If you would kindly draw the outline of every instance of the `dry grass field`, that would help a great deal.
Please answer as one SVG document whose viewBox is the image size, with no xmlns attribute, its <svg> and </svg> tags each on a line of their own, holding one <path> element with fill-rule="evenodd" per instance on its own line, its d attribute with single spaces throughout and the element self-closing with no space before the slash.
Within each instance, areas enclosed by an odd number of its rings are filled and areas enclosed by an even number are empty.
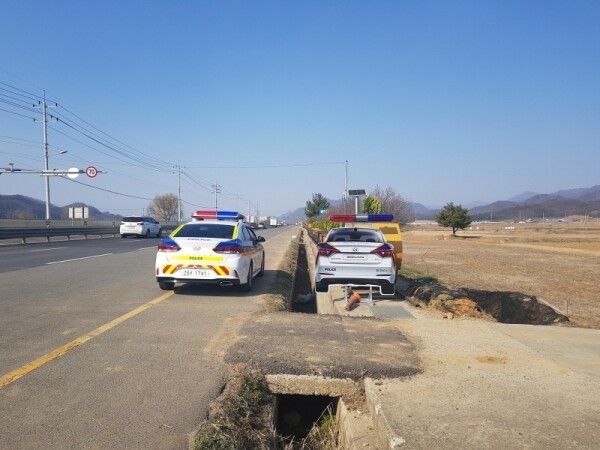
<svg viewBox="0 0 600 450">
<path fill-rule="evenodd" d="M 568 315 L 572 326 L 600 329 L 600 222 L 593 223 L 519 224 L 490 223 L 474 224 L 468 229 L 458 231 L 456 237 L 452 237 L 451 230 L 434 225 L 410 225 L 403 228 L 404 252 L 403 267 L 414 269 L 436 278 L 443 284 L 451 288 L 469 288 L 496 291 L 514 291 L 533 296 L 550 305 L 560 312 Z"/>
</svg>

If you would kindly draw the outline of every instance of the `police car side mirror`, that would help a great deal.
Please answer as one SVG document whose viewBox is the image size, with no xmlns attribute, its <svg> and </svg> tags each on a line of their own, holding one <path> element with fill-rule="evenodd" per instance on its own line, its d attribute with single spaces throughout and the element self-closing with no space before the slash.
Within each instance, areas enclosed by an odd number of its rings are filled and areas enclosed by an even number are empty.
<svg viewBox="0 0 600 450">
<path fill-rule="evenodd" d="M 264 242 L 266 241 L 264 237 L 262 236 L 258 236 L 258 237 L 257 241 L 260 242 Z"/>
</svg>

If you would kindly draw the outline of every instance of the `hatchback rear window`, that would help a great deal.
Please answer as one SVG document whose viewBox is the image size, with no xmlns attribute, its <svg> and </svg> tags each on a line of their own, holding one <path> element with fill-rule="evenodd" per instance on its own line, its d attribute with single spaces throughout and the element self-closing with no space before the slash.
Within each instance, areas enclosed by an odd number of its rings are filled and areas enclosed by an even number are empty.
<svg viewBox="0 0 600 450">
<path fill-rule="evenodd" d="M 143 221 L 142 217 L 134 216 L 130 216 L 128 217 L 123 217 L 122 222 L 143 222 Z"/>
<path fill-rule="evenodd" d="M 382 235 L 378 232 L 373 230 L 357 230 L 350 229 L 346 230 L 339 230 L 333 231 L 329 237 L 328 241 L 339 242 L 370 242 L 383 243 Z"/>
<path fill-rule="evenodd" d="M 216 224 L 211 225 L 203 224 L 187 224 L 180 229 L 175 236 L 178 237 L 196 237 L 209 238 L 232 239 L 235 227 L 234 225 Z"/>
</svg>

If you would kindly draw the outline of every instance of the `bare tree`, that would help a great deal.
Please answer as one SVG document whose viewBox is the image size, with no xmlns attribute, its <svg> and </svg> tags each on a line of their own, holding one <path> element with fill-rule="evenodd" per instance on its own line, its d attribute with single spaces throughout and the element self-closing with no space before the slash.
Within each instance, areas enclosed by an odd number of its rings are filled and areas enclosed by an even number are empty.
<svg viewBox="0 0 600 450">
<path fill-rule="evenodd" d="M 148 213 L 156 218 L 160 221 L 167 222 L 176 220 L 178 211 L 178 199 L 176 195 L 172 194 L 166 194 L 162 195 L 157 195 L 148 207 Z"/>
<path fill-rule="evenodd" d="M 395 192 L 393 188 L 389 187 L 383 189 L 377 186 L 369 195 L 378 199 L 381 203 L 381 212 L 395 215 L 394 216 L 394 221 L 401 223 L 406 223 L 412 221 L 413 213 L 412 208 L 409 202 L 401 196 Z"/>
</svg>

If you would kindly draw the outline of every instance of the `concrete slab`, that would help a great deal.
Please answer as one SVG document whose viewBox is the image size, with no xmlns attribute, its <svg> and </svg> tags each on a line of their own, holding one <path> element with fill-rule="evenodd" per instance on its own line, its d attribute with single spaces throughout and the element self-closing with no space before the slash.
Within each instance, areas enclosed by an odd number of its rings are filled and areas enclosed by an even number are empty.
<svg viewBox="0 0 600 450">
<path fill-rule="evenodd" d="M 451 448 L 474 449 L 495 448 L 512 449 L 535 448 L 600 448 L 600 385 L 597 378 L 586 376 L 572 370 L 568 364 L 559 363 L 512 337 L 495 324 L 472 320 L 449 320 L 429 318 L 416 321 L 396 321 L 396 325 L 416 346 L 423 363 L 423 372 L 413 377 L 400 380 L 365 380 L 365 389 L 370 408 L 375 417 L 375 423 L 380 429 L 380 441 L 389 443 L 387 448 Z"/>
</svg>

